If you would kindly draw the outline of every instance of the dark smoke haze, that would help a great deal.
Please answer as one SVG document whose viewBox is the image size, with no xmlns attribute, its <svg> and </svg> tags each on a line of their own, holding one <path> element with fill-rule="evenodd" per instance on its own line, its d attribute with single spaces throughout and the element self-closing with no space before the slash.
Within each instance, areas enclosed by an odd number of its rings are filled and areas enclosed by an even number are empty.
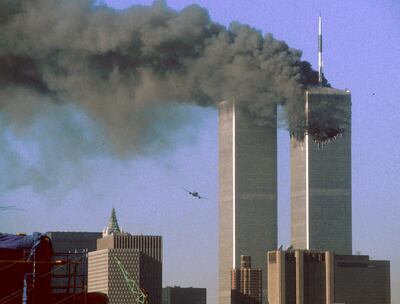
<svg viewBox="0 0 400 304">
<path fill-rule="evenodd" d="M 296 136 L 301 137 L 304 132 L 303 100 L 305 86 L 317 83 L 317 73 L 311 69 L 310 64 L 301 60 L 301 51 L 289 48 L 285 42 L 274 39 L 271 35 L 262 36 L 260 32 L 246 25 L 233 23 L 227 28 L 211 21 L 206 10 L 196 5 L 189 6 L 179 12 L 170 9 L 162 2 L 156 2 L 151 6 L 137 6 L 121 11 L 102 6 L 96 6 L 93 0 L 1 0 L 0 5 L 0 111 L 10 112 L 20 124 L 34 116 L 36 105 L 49 100 L 54 103 L 75 103 L 103 127 L 118 153 L 134 152 L 150 138 L 155 127 L 169 128 L 162 109 L 178 103 L 212 106 L 223 100 L 235 100 L 254 114 L 256 123 L 267 123 L 275 117 L 272 108 L 278 104 L 284 106 L 288 129 Z"/>
</svg>

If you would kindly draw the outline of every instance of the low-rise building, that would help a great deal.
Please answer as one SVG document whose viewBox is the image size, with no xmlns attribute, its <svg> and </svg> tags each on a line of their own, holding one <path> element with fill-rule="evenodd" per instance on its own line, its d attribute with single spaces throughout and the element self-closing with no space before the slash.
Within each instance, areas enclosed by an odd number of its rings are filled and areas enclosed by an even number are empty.
<svg viewBox="0 0 400 304">
<path fill-rule="evenodd" d="M 337 255 L 329 251 L 324 252 L 295 250 L 293 251 L 274 251 L 268 252 L 268 304 L 333 304 L 337 303 L 354 304 L 390 304 L 390 261 L 371 260 L 365 255 Z"/>
<path fill-rule="evenodd" d="M 196 288 L 190 287 L 186 288 L 176 286 L 172 287 L 167 287 L 163 288 L 162 293 L 162 304 L 206 304 L 206 288 Z"/>
<path fill-rule="evenodd" d="M 251 268 L 251 256 L 241 255 L 240 260 L 241 261 L 240 268 L 235 268 L 231 270 L 231 304 L 260 304 L 262 301 L 262 270 L 258 268 Z"/>
</svg>

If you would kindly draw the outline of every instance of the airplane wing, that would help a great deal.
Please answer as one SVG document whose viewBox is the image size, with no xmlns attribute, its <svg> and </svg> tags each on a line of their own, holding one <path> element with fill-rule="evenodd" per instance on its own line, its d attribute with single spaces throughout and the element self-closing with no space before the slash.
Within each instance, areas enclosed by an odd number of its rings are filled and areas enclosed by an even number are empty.
<svg viewBox="0 0 400 304">
<path fill-rule="evenodd" d="M 192 192 L 184 188 L 182 188 L 182 189 L 190 194 Z"/>
</svg>

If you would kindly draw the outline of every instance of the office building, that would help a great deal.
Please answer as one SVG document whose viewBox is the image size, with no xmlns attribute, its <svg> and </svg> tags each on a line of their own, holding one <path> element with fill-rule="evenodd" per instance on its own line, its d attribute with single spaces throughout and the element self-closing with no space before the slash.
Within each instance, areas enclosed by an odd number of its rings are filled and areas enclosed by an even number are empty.
<svg viewBox="0 0 400 304">
<path fill-rule="evenodd" d="M 306 134 L 303 142 L 291 137 L 291 228 L 292 244 L 294 248 L 301 249 L 325 251 L 333 251 L 339 254 L 352 254 L 352 248 L 351 165 L 351 96 L 349 91 L 343 91 L 327 87 L 312 87 L 305 92 L 305 113 L 307 122 L 310 126 L 316 121 L 325 128 L 324 132 L 330 132 L 328 115 L 325 122 L 324 113 L 334 113 L 335 119 L 343 124 L 344 134 L 332 142 L 321 147 L 321 144 L 313 141 L 311 134 Z"/>
<path fill-rule="evenodd" d="M 233 304 L 260 304 L 262 301 L 262 272 L 260 268 L 251 268 L 251 257 L 247 256 L 241 255 L 241 261 L 240 268 L 232 269 L 231 272 L 231 287 L 232 285 L 231 302 Z"/>
<path fill-rule="evenodd" d="M 167 287 L 163 288 L 162 293 L 162 304 L 206 304 L 206 288 L 194 288 L 192 287 L 186 288 L 176 286 L 172 287 Z"/>
<path fill-rule="evenodd" d="M 115 211 L 113 209 L 107 230 L 106 236 L 97 240 L 97 250 L 89 253 L 88 290 L 92 292 L 99 292 L 106 293 L 109 298 L 110 304 L 127 303 L 128 299 L 133 301 L 133 295 L 130 291 L 127 284 L 117 263 L 116 258 L 120 261 L 140 288 L 148 293 L 150 304 L 161 304 L 162 286 L 162 236 L 131 235 L 115 229 L 111 231 L 110 227 L 117 227 Z"/>
<path fill-rule="evenodd" d="M 162 236 L 136 235 L 125 234 L 123 235 L 111 235 L 97 240 L 97 250 L 108 249 L 137 249 L 150 257 L 161 264 L 162 262 Z"/>
<path fill-rule="evenodd" d="M 55 232 L 51 231 L 46 233 L 49 238 L 51 239 L 54 252 L 75 252 L 75 251 L 79 252 L 88 251 L 88 252 L 96 250 L 97 239 L 102 237 L 102 232 Z"/>
<path fill-rule="evenodd" d="M 356 304 L 390 304 L 390 265 L 389 261 L 370 260 L 368 256 L 358 255 L 337 255 L 330 251 L 323 252 L 295 250 L 296 251 L 273 251 L 268 253 L 268 298 L 269 304 L 333 304 L 337 303 Z"/>
<path fill-rule="evenodd" d="M 128 283 L 118 265 L 116 258 L 120 261 L 128 272 L 130 276 L 141 288 L 145 288 L 140 279 L 141 277 L 146 275 L 144 272 L 142 263 L 143 253 L 136 249 L 104 249 L 89 253 L 88 292 L 99 292 L 107 294 L 110 304 L 137 303 L 137 297 L 130 291 Z M 153 301 L 156 303 L 161 303 L 159 302 Z"/>
<path fill-rule="evenodd" d="M 70 294 L 78 292 L 82 292 L 87 290 L 88 270 L 87 252 L 96 250 L 96 243 L 98 238 L 101 238 L 102 234 L 99 232 L 54 232 L 53 231 L 45 233 L 50 238 L 54 252 L 52 258 L 53 262 L 60 260 L 67 261 L 67 263 L 61 265 L 57 264 L 53 264 L 52 268 L 51 289 L 53 294 Z"/>
<path fill-rule="evenodd" d="M 219 304 L 231 304 L 231 288 L 230 275 L 231 269 L 240 266 L 240 255 L 248 255 L 252 257 L 254 267 L 262 269 L 264 276 L 263 281 L 266 282 L 266 273 L 265 252 L 276 249 L 277 243 L 277 150 L 276 119 L 264 126 L 255 123 L 250 114 L 232 102 L 224 101 L 219 104 Z M 271 112 L 276 113 L 275 108 Z M 268 291 L 264 289 L 264 294 Z"/>
</svg>

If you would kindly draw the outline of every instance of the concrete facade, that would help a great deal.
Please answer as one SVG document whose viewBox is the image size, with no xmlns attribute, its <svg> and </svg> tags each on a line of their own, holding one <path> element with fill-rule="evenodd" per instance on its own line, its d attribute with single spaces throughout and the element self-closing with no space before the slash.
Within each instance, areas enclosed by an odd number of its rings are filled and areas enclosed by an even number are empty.
<svg viewBox="0 0 400 304">
<path fill-rule="evenodd" d="M 260 126 L 255 124 L 250 114 L 236 106 L 231 102 L 225 101 L 220 103 L 219 110 L 219 304 L 231 304 L 231 293 L 230 270 L 240 265 L 240 255 L 248 255 L 252 257 L 253 267 L 262 269 L 264 277 L 262 282 L 266 282 L 266 273 L 265 252 L 277 249 L 277 148 L 276 121 L 268 126 Z M 267 291 L 265 287 L 262 293 L 266 294 Z"/>
<path fill-rule="evenodd" d="M 260 268 L 251 268 L 251 257 L 247 256 L 241 255 L 241 263 L 240 268 L 232 269 L 231 274 L 231 287 L 232 285 L 231 302 L 233 304 L 260 304 L 262 301 L 262 272 Z"/>
<path fill-rule="evenodd" d="M 109 257 L 116 252 L 121 255 L 128 256 L 132 253 L 134 256 L 128 261 L 135 261 L 135 250 L 140 253 L 139 260 L 139 266 L 132 265 L 132 269 L 127 263 L 123 265 L 130 271 L 139 271 L 139 286 L 148 290 L 150 303 L 161 304 L 162 288 L 162 236 L 135 235 L 125 234 L 113 234 L 97 240 L 97 251 L 88 255 L 95 256 L 95 253 L 102 254 L 102 258 L 97 260 L 89 259 L 89 284 L 93 284 L 94 275 L 90 275 L 90 269 L 93 274 L 100 270 L 90 264 L 95 262 L 97 266 L 104 270 L 110 262 L 105 262 L 104 255 Z M 109 278 L 115 274 L 114 268 L 108 268 L 109 273 L 106 277 Z M 105 276 L 103 273 L 101 284 L 105 284 Z M 99 293 L 105 287 L 99 287 Z M 119 299 L 114 290 L 113 295 Z M 107 263 L 101 267 L 101 262 Z M 111 294 L 108 293 L 111 304 Z M 109 250 L 108 254 L 103 250 Z M 132 276 L 137 274 L 130 272 Z M 125 262 L 121 260 L 122 264 Z M 98 279 L 96 282 L 100 282 Z"/>
<path fill-rule="evenodd" d="M 206 288 L 191 288 L 193 287 L 185 288 L 180 287 L 174 286 L 176 287 L 167 287 L 163 288 L 162 293 L 162 304 L 206 304 L 206 300 L 207 296 L 206 292 Z"/>
<path fill-rule="evenodd" d="M 291 232 L 293 248 L 313 250 L 329 250 L 341 254 L 352 254 L 352 248 L 351 165 L 351 96 L 349 92 L 325 87 L 309 88 L 305 93 L 305 104 L 306 118 L 309 122 L 316 118 L 312 115 L 318 115 L 318 120 L 324 120 L 323 114 L 333 109 L 337 119 L 346 121 L 344 135 L 322 147 L 313 141 L 311 135 L 306 134 L 303 142 L 291 138 Z"/>
<path fill-rule="evenodd" d="M 159 263 L 162 263 L 162 237 L 160 236 L 141 235 L 119 234 L 113 234 L 115 235 L 110 235 L 103 238 L 99 238 L 97 241 L 97 250 L 106 249 L 112 249 L 116 248 L 123 249 L 137 249 L 142 252 L 149 256 Z"/>
<path fill-rule="evenodd" d="M 268 253 L 268 298 L 269 304 L 333 304 L 337 303 L 356 304 L 390 304 L 390 261 L 378 261 L 370 260 L 368 256 L 346 255 L 336 255 L 332 252 L 321 252 L 296 250 L 294 251 L 273 251 Z"/>
<path fill-rule="evenodd" d="M 89 253 L 88 292 L 100 292 L 108 295 L 109 300 L 109 304 L 115 304 L 136 303 L 136 300 L 134 296 L 130 291 L 126 282 L 114 258 L 117 257 L 128 271 L 133 280 L 135 280 L 139 286 L 144 287 L 140 281 L 140 277 L 143 271 L 143 266 L 141 263 L 141 254 L 139 250 L 135 249 L 104 249 Z"/>
</svg>

